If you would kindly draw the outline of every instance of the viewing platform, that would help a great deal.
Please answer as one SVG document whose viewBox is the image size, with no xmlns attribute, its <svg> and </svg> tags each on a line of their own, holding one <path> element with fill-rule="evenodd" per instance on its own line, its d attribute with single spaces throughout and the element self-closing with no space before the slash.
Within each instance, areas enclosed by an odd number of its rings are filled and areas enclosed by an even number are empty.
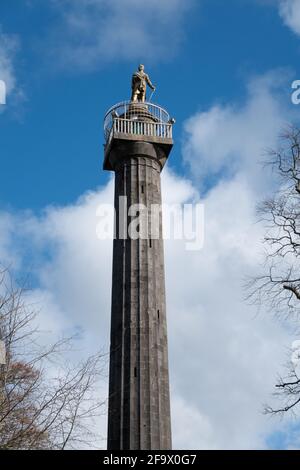
<svg viewBox="0 0 300 470">
<path fill-rule="evenodd" d="M 107 156 L 111 151 L 114 145 L 118 145 L 125 141 L 141 141 L 156 144 L 163 146 L 167 156 L 173 145 L 172 128 L 175 120 L 171 118 L 168 112 L 158 105 L 148 102 L 140 102 L 126 101 L 115 105 L 109 109 L 104 118 L 105 159 L 104 164 L 104 168 L 109 169 L 107 165 Z"/>
</svg>

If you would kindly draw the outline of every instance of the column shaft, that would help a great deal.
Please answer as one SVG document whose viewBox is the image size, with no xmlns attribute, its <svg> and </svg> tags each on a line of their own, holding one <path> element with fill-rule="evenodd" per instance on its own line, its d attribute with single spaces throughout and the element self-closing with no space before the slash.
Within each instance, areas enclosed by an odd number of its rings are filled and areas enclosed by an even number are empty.
<svg viewBox="0 0 300 470">
<path fill-rule="evenodd" d="M 119 196 L 126 196 L 128 207 L 137 203 L 143 203 L 149 210 L 152 204 L 161 205 L 160 165 L 158 161 L 142 154 L 125 156 L 119 160 L 115 168 L 115 182 L 116 236 L 113 247 L 113 272 L 111 326 L 110 374 L 109 385 L 108 449 L 171 449 L 171 439 L 167 335 L 165 293 L 164 258 L 162 232 L 162 217 L 159 213 L 159 237 L 155 239 L 120 239 L 119 208 Z M 128 217 L 126 229 L 135 217 Z M 148 218 L 148 228 L 150 229 L 152 219 Z"/>
</svg>

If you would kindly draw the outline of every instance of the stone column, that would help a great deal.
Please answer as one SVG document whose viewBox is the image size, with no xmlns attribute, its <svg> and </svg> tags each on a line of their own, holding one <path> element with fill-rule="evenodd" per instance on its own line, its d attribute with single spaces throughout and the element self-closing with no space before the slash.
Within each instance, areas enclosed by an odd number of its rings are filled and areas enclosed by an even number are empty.
<svg viewBox="0 0 300 470">
<path fill-rule="evenodd" d="M 164 261 L 161 212 L 159 216 L 158 238 L 119 239 L 123 228 L 119 223 L 119 196 L 126 196 L 128 207 L 137 203 L 144 204 L 149 210 L 152 204 L 161 204 L 161 194 L 160 173 L 162 168 L 160 160 L 162 150 L 154 144 L 142 142 L 128 142 L 116 148 L 111 158 L 115 175 L 116 237 L 113 248 L 113 270 L 112 293 L 110 369 L 109 390 L 108 449 L 171 449 L 171 436 L 167 336 L 165 294 Z M 125 225 L 126 229 L 135 217 L 129 217 Z M 151 219 L 148 226 L 150 230 Z"/>
</svg>

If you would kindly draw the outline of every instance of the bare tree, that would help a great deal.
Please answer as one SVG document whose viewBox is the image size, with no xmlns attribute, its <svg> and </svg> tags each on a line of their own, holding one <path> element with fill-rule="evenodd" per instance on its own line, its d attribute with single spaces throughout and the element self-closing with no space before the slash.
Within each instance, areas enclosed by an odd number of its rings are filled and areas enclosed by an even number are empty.
<svg viewBox="0 0 300 470">
<path fill-rule="evenodd" d="M 0 338 L 5 344 L 6 353 L 5 364 L 0 365 L 0 449 L 75 449 L 97 446 L 101 437 L 97 429 L 99 415 L 105 412 L 106 403 L 99 398 L 100 389 L 99 382 L 104 377 L 106 366 L 106 355 L 100 353 L 88 358 L 79 364 L 75 365 L 65 357 L 71 357 L 73 338 L 64 338 L 57 341 L 49 347 L 40 346 L 40 333 L 35 325 L 37 313 L 31 309 L 27 302 L 25 289 L 15 286 L 8 272 L 4 270 L 0 277 Z"/>
<path fill-rule="evenodd" d="M 273 167 L 278 185 L 274 196 L 264 201 L 258 209 L 260 220 L 264 222 L 266 227 L 266 233 L 264 238 L 265 254 L 265 261 L 262 274 L 249 282 L 250 294 L 248 298 L 255 302 L 268 308 L 270 312 L 280 319 L 291 321 L 296 330 L 300 327 L 300 311 L 300 130 L 291 126 L 281 137 L 279 148 L 268 152 L 268 164 Z M 300 401 L 300 380 L 295 369 L 290 361 L 286 377 L 279 377 L 275 395 L 281 400 L 282 406 L 275 408 L 267 406 L 265 412 L 275 414 L 290 411 L 296 412 Z"/>
</svg>

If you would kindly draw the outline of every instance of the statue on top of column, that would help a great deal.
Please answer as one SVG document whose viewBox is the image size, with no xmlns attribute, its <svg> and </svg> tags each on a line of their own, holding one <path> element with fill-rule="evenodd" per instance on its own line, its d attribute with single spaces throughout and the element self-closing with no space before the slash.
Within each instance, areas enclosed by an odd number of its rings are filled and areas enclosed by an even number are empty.
<svg viewBox="0 0 300 470">
<path fill-rule="evenodd" d="M 144 71 L 144 65 L 140 64 L 137 72 L 134 73 L 132 77 L 132 90 L 131 101 L 134 102 L 145 102 L 146 98 L 146 94 L 147 84 L 154 91 L 155 91 L 155 87 L 152 83 L 149 77 Z"/>
</svg>

